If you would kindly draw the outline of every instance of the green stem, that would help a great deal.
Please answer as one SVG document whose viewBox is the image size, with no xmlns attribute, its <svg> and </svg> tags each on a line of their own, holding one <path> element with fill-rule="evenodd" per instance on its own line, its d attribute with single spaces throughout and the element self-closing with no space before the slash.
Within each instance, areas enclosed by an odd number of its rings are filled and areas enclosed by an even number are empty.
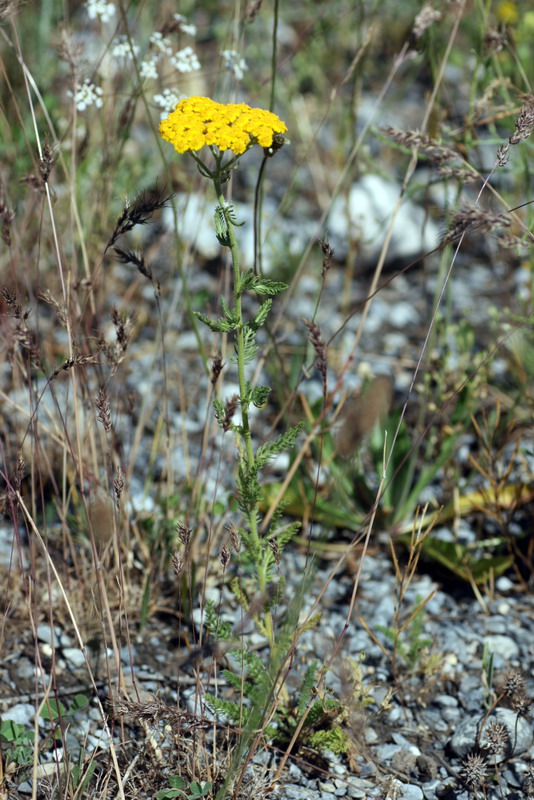
<svg viewBox="0 0 534 800">
<path fill-rule="evenodd" d="M 255 458 L 250 428 L 249 413 L 250 402 L 247 389 L 245 374 L 245 325 L 242 314 L 241 292 L 239 288 L 241 281 L 238 247 L 233 224 L 228 213 L 225 199 L 223 195 L 220 178 L 220 169 L 212 177 L 219 205 L 225 216 L 232 260 L 234 305 L 238 321 L 236 332 L 236 348 L 241 411 L 241 436 L 244 443 L 249 472 L 253 472 L 255 465 Z M 266 590 L 267 584 L 266 568 L 258 525 L 258 504 L 256 499 L 248 505 L 248 521 L 255 548 L 260 555 L 259 559 L 256 565 L 259 589 L 263 594 Z M 274 645 L 274 636 L 271 613 L 267 612 L 264 619 L 265 626 L 270 645 Z"/>
<path fill-rule="evenodd" d="M 275 0 L 274 7 L 273 27 L 272 46 L 271 69 L 271 84 L 270 111 L 273 111 L 274 107 L 276 88 L 277 66 L 277 38 L 279 15 L 279 0 Z"/>
</svg>

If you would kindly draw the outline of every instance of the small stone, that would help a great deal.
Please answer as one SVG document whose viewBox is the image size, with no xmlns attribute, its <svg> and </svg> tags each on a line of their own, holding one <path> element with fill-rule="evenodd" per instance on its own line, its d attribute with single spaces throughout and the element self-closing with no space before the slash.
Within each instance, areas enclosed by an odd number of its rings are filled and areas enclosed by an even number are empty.
<svg viewBox="0 0 534 800">
<path fill-rule="evenodd" d="M 341 775 L 345 776 L 346 775 L 348 771 L 345 765 L 343 764 L 336 764 L 338 763 L 330 765 L 330 768 L 331 772 L 337 775 Z"/>
<path fill-rule="evenodd" d="M 496 589 L 500 592 L 508 592 L 512 590 L 514 585 L 510 578 L 504 576 L 500 576 L 496 581 Z"/>
<path fill-rule="evenodd" d="M 435 800 L 436 794 L 437 789 L 440 784 L 440 780 L 432 780 L 425 783 L 422 788 L 423 793 L 425 800 Z"/>
<path fill-rule="evenodd" d="M 85 664 L 85 657 L 83 653 L 80 649 L 76 648 L 65 648 L 63 651 L 64 658 L 68 660 L 75 668 L 82 668 Z"/>
<path fill-rule="evenodd" d="M 366 727 L 364 731 L 364 739 L 367 744 L 372 744 L 376 743 L 379 739 L 378 734 L 374 728 L 370 727 Z"/>
<path fill-rule="evenodd" d="M 370 776 L 374 776 L 377 770 L 376 765 L 372 762 L 369 761 L 364 763 L 361 767 L 360 772 L 360 776 L 363 778 Z"/>
<path fill-rule="evenodd" d="M 365 790 L 359 788 L 353 785 L 349 785 L 347 788 L 347 795 L 352 798 L 355 798 L 355 800 L 360 800 L 360 798 L 365 798 L 366 794 Z"/>
<path fill-rule="evenodd" d="M 16 673 L 19 678 L 24 679 L 34 679 L 36 675 L 36 669 L 34 664 L 30 662 L 25 658 L 17 667 Z"/>
<path fill-rule="evenodd" d="M 58 647 L 60 642 L 59 637 L 55 631 L 52 631 L 50 625 L 45 623 L 40 623 L 37 627 L 37 637 L 39 641 L 51 645 L 53 641 L 55 647 Z"/>
<path fill-rule="evenodd" d="M 302 771 L 299 766 L 295 763 L 290 763 L 288 771 L 290 777 L 295 780 L 299 780 L 302 776 Z"/>
<path fill-rule="evenodd" d="M 283 797 L 289 800 L 311 800 L 311 796 L 310 791 L 294 784 L 285 784 L 283 787 Z"/>
<path fill-rule="evenodd" d="M 421 788 L 415 785 L 409 784 L 404 784 L 402 788 L 402 793 L 399 797 L 403 800 L 424 800 L 424 796 Z"/>
<path fill-rule="evenodd" d="M 328 781 L 324 781 L 326 782 L 321 782 L 321 788 L 325 791 L 333 793 L 335 793 L 336 787 L 334 784 Z"/>
<path fill-rule="evenodd" d="M 18 724 L 25 726 L 30 726 L 35 714 L 35 708 L 33 704 L 27 703 L 20 703 L 13 706 L 2 714 L 1 719 L 4 720 L 10 720 Z"/>
<path fill-rule="evenodd" d="M 518 658 L 520 653 L 518 645 L 516 643 L 511 637 L 503 635 L 489 635 L 485 637 L 484 641 L 492 654 L 502 660 L 502 665 L 507 664 L 513 659 Z"/>
<path fill-rule="evenodd" d="M 391 761 L 396 754 L 402 752 L 403 748 L 396 744 L 389 743 L 380 745 L 376 749 L 376 753 L 377 757 L 380 762 Z"/>
<path fill-rule="evenodd" d="M 439 695 L 433 698 L 433 703 L 444 707 L 451 707 L 458 708 L 458 699 L 449 695 Z"/>
</svg>

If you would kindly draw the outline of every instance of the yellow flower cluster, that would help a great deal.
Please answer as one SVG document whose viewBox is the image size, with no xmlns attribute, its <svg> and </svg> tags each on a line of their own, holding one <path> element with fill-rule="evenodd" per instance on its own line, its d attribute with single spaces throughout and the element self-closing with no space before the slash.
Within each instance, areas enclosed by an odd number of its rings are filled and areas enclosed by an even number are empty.
<svg viewBox="0 0 534 800">
<path fill-rule="evenodd" d="M 287 128 L 277 115 L 266 110 L 252 108 L 245 104 L 220 104 L 208 98 L 200 97 L 190 97 L 179 102 L 170 116 L 161 122 L 159 132 L 163 139 L 171 143 L 179 153 L 199 150 L 206 145 L 216 146 L 221 151 L 232 150 L 237 156 L 243 153 L 253 144 L 258 144 L 264 147 L 271 147 L 274 135 L 286 132 Z"/>
</svg>

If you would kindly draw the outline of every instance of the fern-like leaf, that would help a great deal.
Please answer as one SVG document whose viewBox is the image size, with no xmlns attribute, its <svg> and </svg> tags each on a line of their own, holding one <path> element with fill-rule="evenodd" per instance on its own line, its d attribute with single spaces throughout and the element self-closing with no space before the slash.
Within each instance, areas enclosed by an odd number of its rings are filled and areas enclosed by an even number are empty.
<svg viewBox="0 0 534 800">
<path fill-rule="evenodd" d="M 302 429 L 304 422 L 290 428 L 284 433 L 279 436 L 274 440 L 259 447 L 256 454 L 256 466 L 258 470 L 266 464 L 268 460 L 276 456 L 287 449 L 291 449 L 294 445 L 298 435 Z"/>
<path fill-rule="evenodd" d="M 257 331 L 264 323 L 267 317 L 272 305 L 272 301 L 273 300 L 269 299 L 262 303 L 253 320 L 250 324 L 251 330 Z"/>
<path fill-rule="evenodd" d="M 224 715 L 232 724 L 237 725 L 243 722 L 243 718 L 246 717 L 246 712 L 241 704 L 235 702 L 222 699 L 206 693 L 203 697 L 204 700 L 212 712 L 220 715 Z"/>
</svg>

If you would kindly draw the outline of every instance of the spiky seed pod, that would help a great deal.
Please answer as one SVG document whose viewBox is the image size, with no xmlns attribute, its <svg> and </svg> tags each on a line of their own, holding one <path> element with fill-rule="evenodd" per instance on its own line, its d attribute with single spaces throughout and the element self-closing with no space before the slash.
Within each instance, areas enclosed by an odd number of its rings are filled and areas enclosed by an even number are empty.
<svg viewBox="0 0 534 800">
<path fill-rule="evenodd" d="M 469 788 L 473 789 L 484 784 L 487 778 L 487 764 L 484 758 L 480 755 L 475 753 L 476 754 L 468 754 L 466 758 L 463 762 L 462 767 L 460 772 L 465 783 Z"/>
<path fill-rule="evenodd" d="M 504 752 L 510 739 L 508 729 L 504 724 L 494 721 L 487 726 L 483 733 L 482 740 L 482 746 L 486 749 L 493 755 L 497 755 Z"/>
<path fill-rule="evenodd" d="M 517 694 L 524 694 L 525 688 L 525 679 L 524 674 L 519 670 L 513 668 L 506 671 L 503 676 L 502 683 L 502 690 L 506 696 L 511 697 Z"/>
</svg>

